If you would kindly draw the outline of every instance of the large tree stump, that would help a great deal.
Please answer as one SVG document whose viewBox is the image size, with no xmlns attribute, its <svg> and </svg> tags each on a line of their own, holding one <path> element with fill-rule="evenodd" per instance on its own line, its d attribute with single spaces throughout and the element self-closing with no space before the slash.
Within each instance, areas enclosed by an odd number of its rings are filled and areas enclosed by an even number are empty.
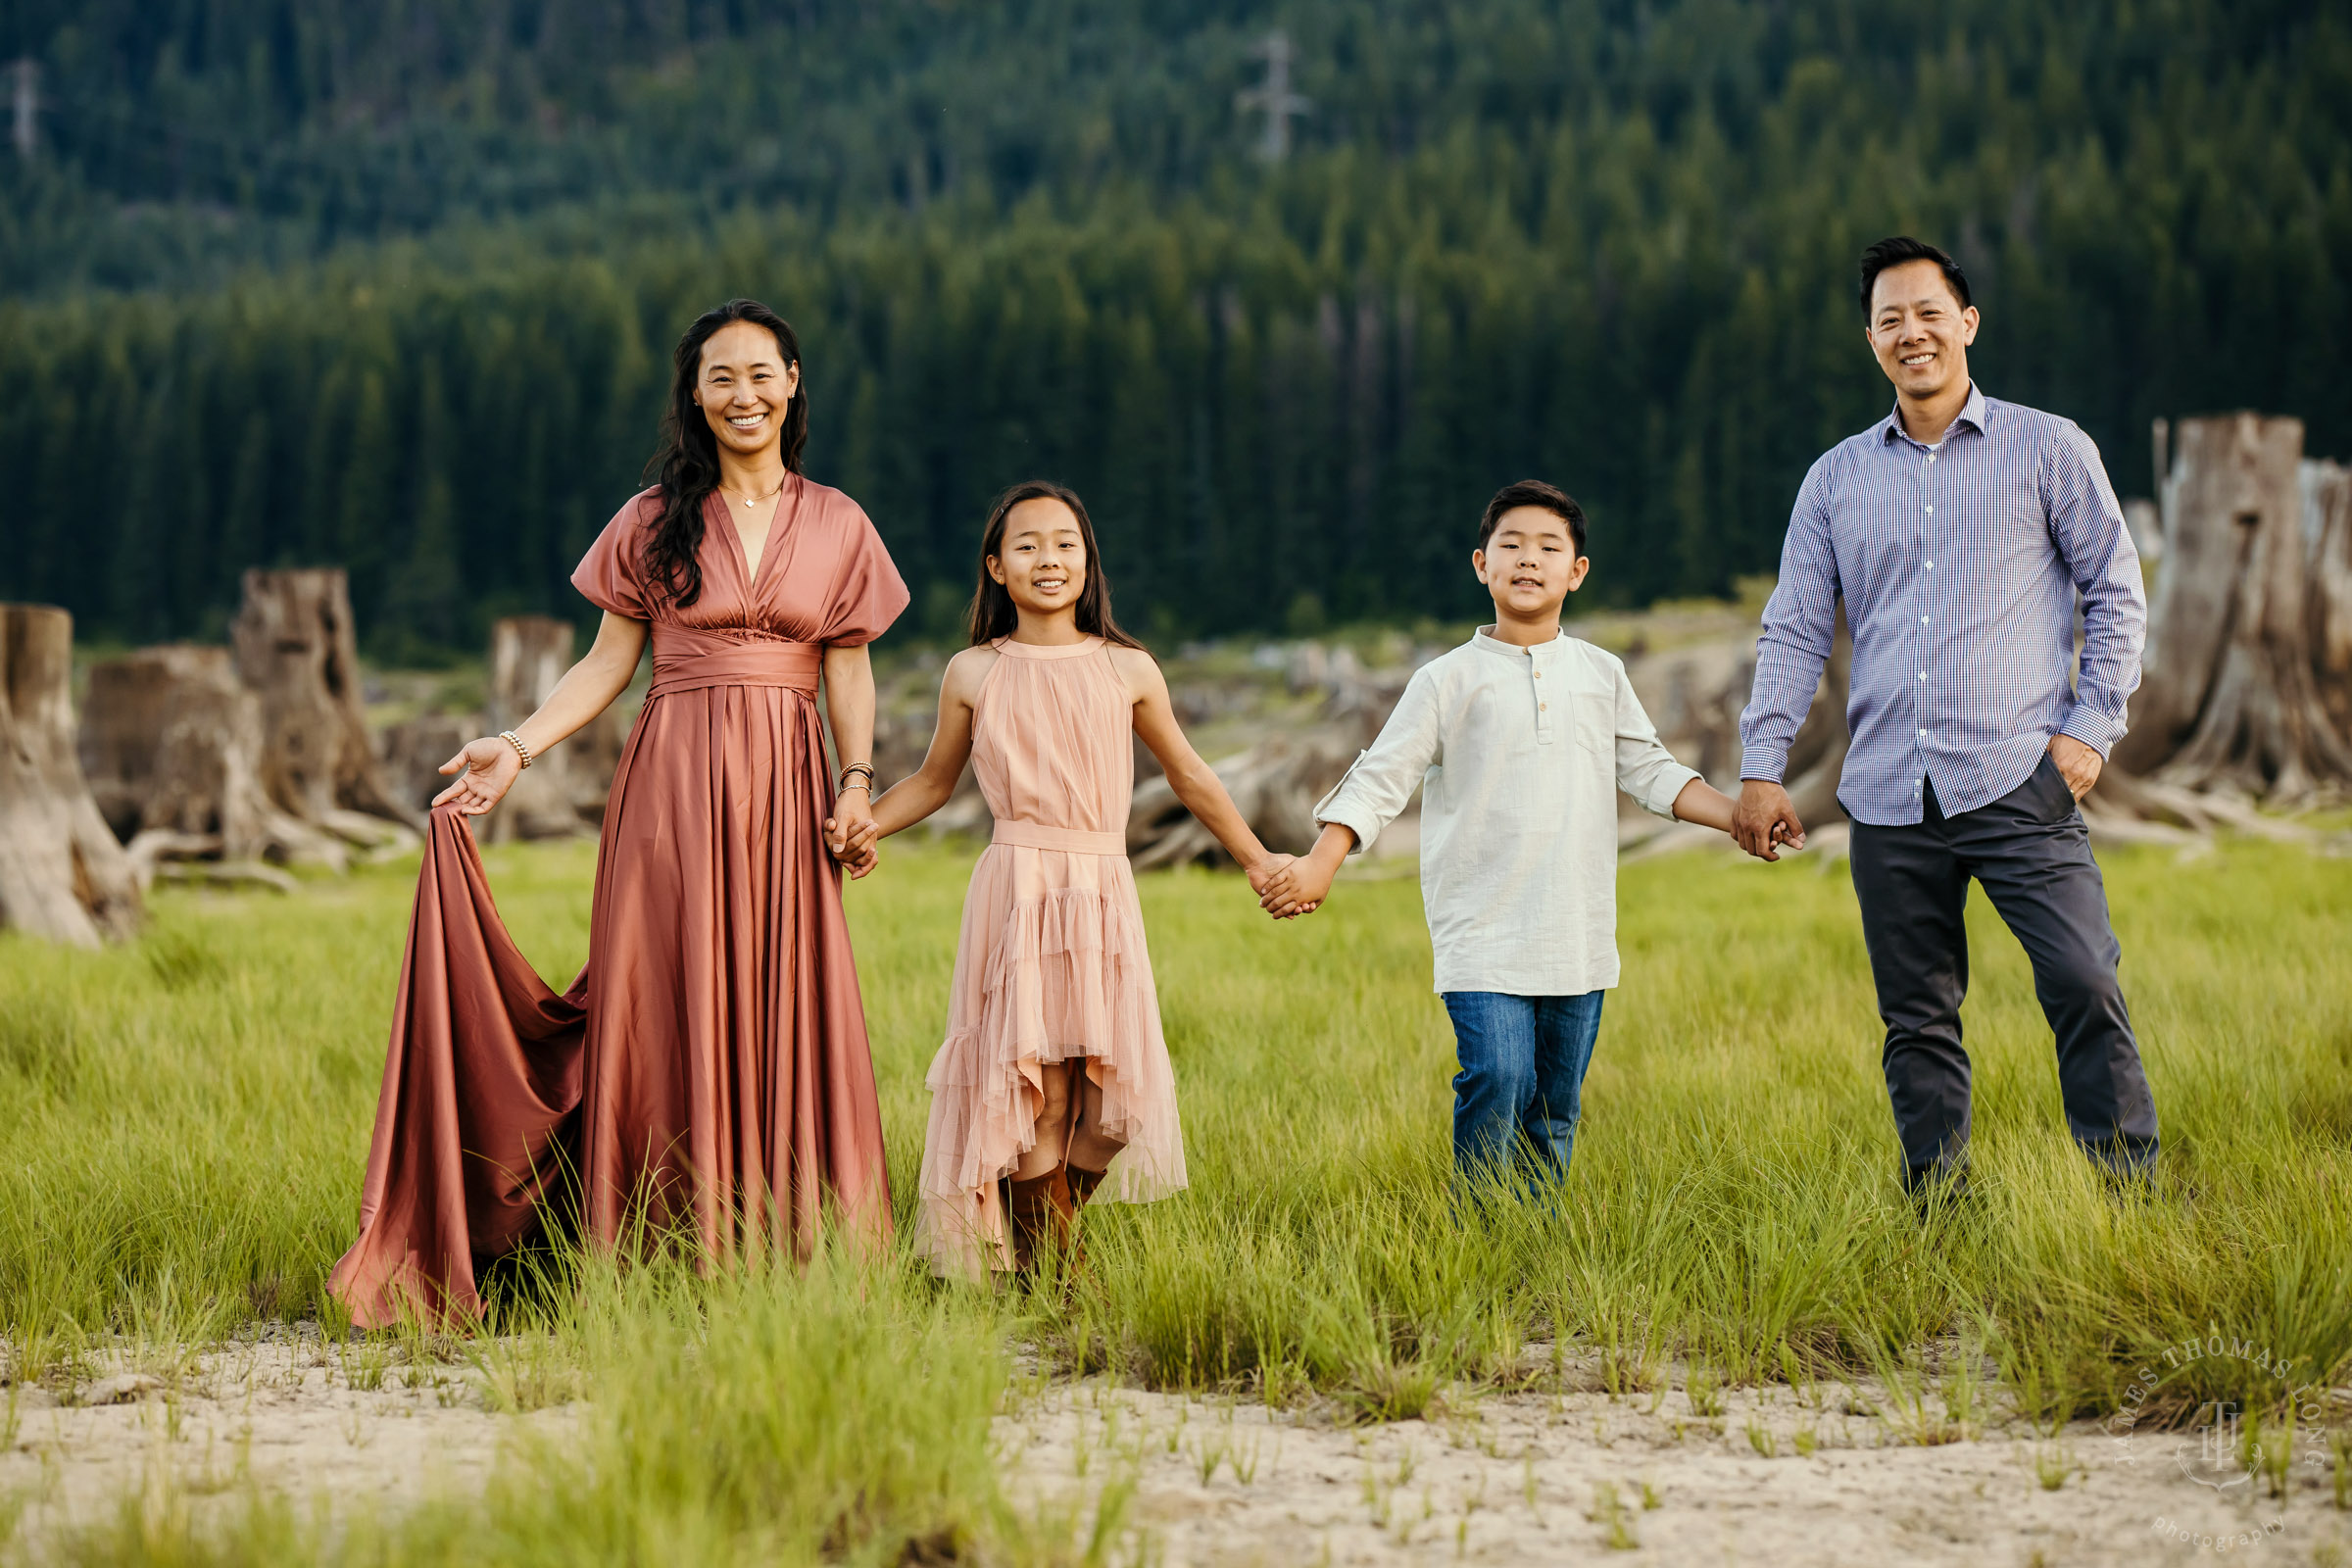
<svg viewBox="0 0 2352 1568">
<path fill-rule="evenodd" d="M 2162 483 L 2165 554 L 2132 730 L 2118 749 L 2117 765 L 2192 790 L 2225 789 L 2291 804 L 2352 779 L 2352 754 L 2321 695 L 2326 642 L 2317 612 L 2326 597 L 2326 572 L 2313 570 L 2316 540 L 2307 528 L 2301 420 L 2249 414 L 2180 420 L 2171 433 L 2171 470 Z"/>
<path fill-rule="evenodd" d="M 343 868 L 347 859 L 341 839 L 295 817 L 272 801 L 262 783 L 263 723 L 259 699 L 238 682 L 227 648 L 170 644 L 92 666 L 80 734 L 80 760 L 97 805 L 118 836 L 126 841 L 141 878 L 152 876 L 161 860 L 218 859 L 232 871 L 266 860 Z"/>
<path fill-rule="evenodd" d="M 71 694 L 73 622 L 67 611 L 47 606 L 0 605 L 0 923 L 46 939 L 89 947 L 135 933 L 142 906 L 134 868 L 92 800 L 78 762 Z"/>
<path fill-rule="evenodd" d="M 584 785 L 600 801 L 611 780 L 609 770 L 600 784 L 587 775 L 600 754 L 598 728 L 611 728 L 609 714 L 602 714 L 563 744 L 536 758 L 498 806 L 476 826 L 484 843 L 575 836 L 586 831 L 578 798 Z M 520 725 L 547 701 L 573 662 L 574 632 L 569 622 L 543 615 L 502 617 L 493 627 L 489 704 L 483 729 L 493 734 Z"/>
<path fill-rule="evenodd" d="M 2334 462 L 2306 462 L 2302 466 L 2305 525 L 2310 551 L 2316 663 L 2321 701 L 2340 737 L 2352 738 L 2352 470 Z"/>
<path fill-rule="evenodd" d="M 340 567 L 282 570 L 248 569 L 243 576 L 243 607 L 231 629 L 238 675 L 260 697 L 263 727 L 262 783 L 273 803 L 298 818 L 326 826 L 341 836 L 365 843 L 373 835 L 390 843 L 401 835 L 377 835 L 366 817 L 420 829 L 421 817 L 395 801 L 377 771 L 360 702 L 356 637 L 345 573 Z"/>
</svg>

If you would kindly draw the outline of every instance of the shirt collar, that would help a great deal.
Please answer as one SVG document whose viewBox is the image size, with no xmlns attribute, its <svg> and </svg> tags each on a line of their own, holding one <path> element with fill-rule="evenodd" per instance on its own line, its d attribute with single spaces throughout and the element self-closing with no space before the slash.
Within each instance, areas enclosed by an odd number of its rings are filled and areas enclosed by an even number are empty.
<svg viewBox="0 0 2352 1568">
<path fill-rule="evenodd" d="M 1947 441 L 1952 429 L 1962 424 L 1971 425 L 1980 436 L 1986 433 L 1988 401 L 1972 379 L 1968 398 L 1946 434 Z M 1882 442 L 1898 439 L 1911 440 L 1902 423 L 1898 403 L 1881 426 Z M 1925 443 L 1912 442 L 1917 446 Z"/>
<path fill-rule="evenodd" d="M 1514 659 L 1530 658 L 1539 652 L 1563 647 L 1570 639 L 1565 626 L 1561 627 L 1554 639 L 1538 645 L 1525 646 L 1507 642 L 1493 636 L 1494 626 L 1490 624 L 1476 628 L 1472 641 L 1474 646 Z"/>
</svg>

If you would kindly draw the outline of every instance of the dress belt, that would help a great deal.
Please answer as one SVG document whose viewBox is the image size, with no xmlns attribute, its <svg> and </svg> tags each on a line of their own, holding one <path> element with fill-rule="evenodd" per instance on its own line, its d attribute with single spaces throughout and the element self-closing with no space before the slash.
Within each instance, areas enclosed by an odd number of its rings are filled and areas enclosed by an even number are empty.
<svg viewBox="0 0 2352 1568">
<path fill-rule="evenodd" d="M 999 819 L 995 822 L 992 841 L 995 845 L 1090 855 L 1126 857 L 1126 843 L 1123 833 L 1090 831 L 1024 821 Z"/>
<path fill-rule="evenodd" d="M 650 697 L 717 686 L 782 687 L 813 697 L 818 688 L 822 658 L 822 645 L 743 632 L 680 627 L 657 623 L 652 631 L 653 678 Z"/>
</svg>

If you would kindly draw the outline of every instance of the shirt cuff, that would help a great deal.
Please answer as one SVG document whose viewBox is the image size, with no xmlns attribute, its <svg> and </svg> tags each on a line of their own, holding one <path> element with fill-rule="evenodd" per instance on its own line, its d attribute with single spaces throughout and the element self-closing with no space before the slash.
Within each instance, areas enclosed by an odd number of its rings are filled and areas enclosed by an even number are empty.
<svg viewBox="0 0 2352 1568">
<path fill-rule="evenodd" d="M 2105 760 L 2114 745 L 2125 733 L 2126 725 L 2083 704 L 2077 703 L 2057 731 L 2089 746 Z"/>
<path fill-rule="evenodd" d="M 1353 833 L 1356 842 L 1348 854 L 1359 855 L 1367 851 L 1378 836 L 1380 825 L 1372 813 L 1348 803 L 1333 803 L 1317 811 L 1315 818 L 1318 827 L 1335 824 L 1345 826 Z"/>
<path fill-rule="evenodd" d="M 1672 787 L 1639 802 L 1643 808 L 1658 816 L 1672 820 L 1674 804 L 1690 783 L 1703 777 L 1696 770 L 1679 765 L 1671 770 L 1661 773 L 1661 782 L 1671 782 Z"/>
<path fill-rule="evenodd" d="M 1779 783 L 1784 781 L 1787 766 L 1788 749 L 1785 745 L 1751 745 L 1743 747 L 1740 773 L 1741 780 L 1757 780 Z"/>
</svg>

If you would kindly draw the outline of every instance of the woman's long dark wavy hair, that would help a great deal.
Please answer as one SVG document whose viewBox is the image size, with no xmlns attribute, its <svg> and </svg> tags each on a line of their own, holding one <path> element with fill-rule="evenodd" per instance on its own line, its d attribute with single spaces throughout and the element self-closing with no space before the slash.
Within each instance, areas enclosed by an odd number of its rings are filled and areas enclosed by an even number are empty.
<svg viewBox="0 0 2352 1568">
<path fill-rule="evenodd" d="M 660 514 L 650 524 L 652 537 L 643 555 L 649 578 L 682 608 L 695 604 L 704 585 L 698 553 L 705 533 L 705 505 L 719 483 L 717 445 L 703 409 L 694 402 L 704 345 L 718 329 L 740 320 L 765 328 L 774 336 L 785 364 L 796 367 L 801 363 L 797 337 L 789 323 L 762 303 L 741 297 L 704 314 L 693 322 L 677 345 L 673 358 L 673 381 L 657 450 L 646 466 L 645 475 L 659 485 Z M 779 434 L 786 471 L 800 474 L 808 422 L 807 382 L 805 376 L 788 406 Z"/>
<path fill-rule="evenodd" d="M 1102 563 L 1096 533 L 1084 504 L 1072 490 L 1049 480 L 1032 479 L 1013 484 L 997 498 L 989 513 L 981 544 L 977 591 L 969 607 L 967 618 L 970 641 L 975 647 L 1009 635 L 1017 628 L 1017 611 L 1006 588 L 994 579 L 987 568 L 990 558 L 1002 558 L 1004 537 L 1009 512 L 1022 502 L 1047 498 L 1062 502 L 1075 516 L 1086 556 L 1086 580 L 1074 608 L 1079 630 L 1121 646 L 1142 649 L 1143 644 L 1119 627 L 1112 613 L 1110 586 Z"/>
</svg>

